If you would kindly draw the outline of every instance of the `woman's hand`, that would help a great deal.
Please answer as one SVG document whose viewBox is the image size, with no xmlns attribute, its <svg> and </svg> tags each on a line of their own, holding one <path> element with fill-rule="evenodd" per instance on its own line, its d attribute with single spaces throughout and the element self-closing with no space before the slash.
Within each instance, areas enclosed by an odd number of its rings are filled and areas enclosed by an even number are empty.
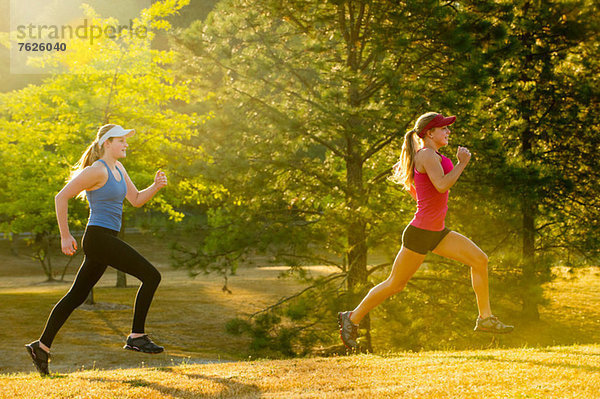
<svg viewBox="0 0 600 399">
<path fill-rule="evenodd" d="M 157 188 L 157 189 L 161 189 L 167 185 L 167 178 L 164 172 L 160 170 L 158 170 L 155 176 L 154 183 Z"/>
<path fill-rule="evenodd" d="M 463 147 L 459 146 L 457 152 L 457 158 L 460 163 L 464 163 L 466 165 L 469 161 L 471 157 L 471 154 L 469 150 L 465 147 Z"/>
<path fill-rule="evenodd" d="M 61 248 L 63 253 L 70 256 L 74 255 L 77 250 L 77 243 L 73 236 L 70 234 L 67 235 L 69 236 L 61 237 Z"/>
</svg>

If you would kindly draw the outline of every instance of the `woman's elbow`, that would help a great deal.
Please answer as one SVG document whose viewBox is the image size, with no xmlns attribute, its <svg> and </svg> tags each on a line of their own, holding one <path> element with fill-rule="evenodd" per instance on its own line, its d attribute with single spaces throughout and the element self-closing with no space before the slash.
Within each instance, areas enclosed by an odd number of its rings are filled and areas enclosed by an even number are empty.
<svg viewBox="0 0 600 399">
<path fill-rule="evenodd" d="M 56 194 L 54 198 L 55 204 L 59 204 L 65 202 L 65 196 L 63 192 L 64 191 L 60 191 L 60 192 Z"/>
<path fill-rule="evenodd" d="M 446 187 L 434 185 L 434 186 L 438 192 L 442 194 L 446 193 L 449 189 L 450 188 Z"/>
<path fill-rule="evenodd" d="M 137 196 L 130 201 L 130 202 L 133 207 L 138 208 L 142 207 L 144 203 L 144 202 L 140 200 L 139 195 L 135 195 Z"/>
</svg>

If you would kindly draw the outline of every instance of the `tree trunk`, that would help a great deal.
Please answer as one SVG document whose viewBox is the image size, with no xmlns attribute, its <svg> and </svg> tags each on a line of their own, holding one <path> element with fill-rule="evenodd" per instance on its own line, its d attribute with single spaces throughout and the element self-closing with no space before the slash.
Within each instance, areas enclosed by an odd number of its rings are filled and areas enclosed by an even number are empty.
<svg viewBox="0 0 600 399">
<path fill-rule="evenodd" d="M 358 285 L 366 285 L 368 276 L 367 269 L 366 222 L 361 213 L 365 205 L 365 193 L 363 177 L 363 168 L 362 151 L 360 139 L 360 129 L 362 122 L 360 117 L 355 114 L 349 117 L 349 127 L 346 132 L 346 172 L 347 194 L 347 208 L 349 212 L 348 237 L 348 285 L 350 289 Z M 358 109 L 360 105 L 360 98 L 358 86 L 354 82 L 348 89 L 348 102 L 351 107 Z M 354 42 L 349 42 L 349 57 L 348 62 L 353 70 L 357 70 L 355 56 Z"/>
<path fill-rule="evenodd" d="M 18 248 L 19 237 L 19 233 L 11 233 L 10 245 L 10 249 L 13 256 L 18 257 L 19 257 Z"/>
<path fill-rule="evenodd" d="M 54 281 L 55 281 L 54 274 L 51 262 L 51 259 L 49 251 L 50 249 L 50 245 L 49 241 L 47 241 L 48 243 L 46 248 L 45 257 L 44 261 L 46 261 L 47 267 L 49 272 L 48 277 L 49 275 L 49 280 Z"/>
<path fill-rule="evenodd" d="M 521 200 L 522 224 L 522 298 L 522 312 L 525 317 L 535 320 L 539 320 L 538 300 L 535 289 L 538 284 L 535 269 L 535 221 L 537 206 L 535 198 L 532 198 L 532 190 L 524 190 Z M 529 99 L 522 102 L 522 112 L 526 122 L 526 126 L 521 137 L 521 154 L 526 167 L 532 164 L 532 155 L 533 133 L 531 129 L 530 113 L 531 105 Z"/>
<path fill-rule="evenodd" d="M 348 227 L 348 243 L 349 247 L 348 252 L 348 287 L 353 288 L 367 282 L 367 256 L 365 222 L 360 220 L 355 220 L 350 223 Z"/>
<path fill-rule="evenodd" d="M 353 81 L 348 88 L 348 103 L 354 111 L 349 118 L 346 133 L 346 159 L 347 209 L 349 213 L 347 230 L 348 242 L 348 275 L 347 282 L 349 290 L 354 291 L 358 287 L 361 295 L 366 295 L 368 288 L 367 255 L 366 234 L 367 222 L 361 214 L 366 204 L 366 198 L 363 177 L 363 157 L 361 145 L 361 132 L 362 120 L 357 113 L 361 106 L 359 83 Z M 339 27 L 346 43 L 347 49 L 347 56 L 346 63 L 353 72 L 359 74 L 361 59 L 358 47 L 360 33 L 364 23 L 364 13 L 357 10 L 364 10 L 364 5 L 362 6 L 350 2 L 338 5 L 338 15 Z M 372 352 L 369 314 L 361 321 L 361 326 L 367 330 L 365 348 Z"/>
<path fill-rule="evenodd" d="M 349 212 L 349 220 L 347 232 L 348 238 L 348 275 L 347 282 L 349 291 L 354 291 L 357 289 L 361 296 L 365 296 L 369 288 L 368 283 L 367 258 L 366 231 L 366 220 L 361 216 L 361 212 L 365 205 L 365 196 L 363 182 L 363 165 L 359 150 L 357 148 L 359 143 L 355 143 L 348 139 L 348 153 L 353 155 L 348 157 L 347 164 L 347 187 L 348 191 L 347 204 Z M 370 318 L 368 314 L 361 322 L 361 328 L 366 329 L 365 340 L 360 346 L 369 352 L 373 352 L 370 331 Z"/>
<path fill-rule="evenodd" d="M 88 305 L 94 305 L 95 303 L 94 296 L 94 292 L 93 288 L 92 288 L 89 293 L 84 303 Z"/>
<path fill-rule="evenodd" d="M 363 166 L 358 141 L 357 143 L 350 132 L 348 140 L 348 157 L 346 165 L 347 171 L 347 206 L 349 214 L 348 227 L 347 231 L 348 237 L 348 286 L 350 289 L 358 285 L 367 283 L 367 257 L 366 234 L 366 222 L 361 215 L 365 200 L 365 196 L 363 182 Z"/>
<path fill-rule="evenodd" d="M 535 292 L 535 288 L 538 284 L 536 275 L 535 258 L 535 215 L 536 205 L 529 199 L 525 197 L 522 199 L 523 231 L 522 252 L 523 266 L 522 283 L 523 281 L 522 302 L 522 311 L 523 315 L 530 319 L 539 320 L 538 298 Z"/>
<path fill-rule="evenodd" d="M 38 245 L 37 252 L 37 258 L 40 262 L 43 269 L 47 277 L 47 281 L 54 281 L 53 272 L 49 253 L 50 247 L 50 242 L 49 237 L 45 234 L 38 234 L 35 239 Z"/>
<path fill-rule="evenodd" d="M 119 288 L 126 288 L 127 286 L 127 284 L 126 273 L 123 272 L 119 270 L 117 270 L 117 274 L 116 287 Z"/>
</svg>

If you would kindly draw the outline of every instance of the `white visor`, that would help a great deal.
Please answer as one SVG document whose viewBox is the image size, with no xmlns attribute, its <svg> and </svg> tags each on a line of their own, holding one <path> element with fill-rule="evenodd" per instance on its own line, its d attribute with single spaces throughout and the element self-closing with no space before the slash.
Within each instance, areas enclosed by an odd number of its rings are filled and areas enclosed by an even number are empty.
<svg viewBox="0 0 600 399">
<path fill-rule="evenodd" d="M 98 143 L 100 147 L 101 147 L 106 140 L 110 138 L 121 137 L 133 134 L 134 133 L 134 129 L 123 129 L 120 125 L 116 125 L 113 127 L 99 139 Z"/>
</svg>

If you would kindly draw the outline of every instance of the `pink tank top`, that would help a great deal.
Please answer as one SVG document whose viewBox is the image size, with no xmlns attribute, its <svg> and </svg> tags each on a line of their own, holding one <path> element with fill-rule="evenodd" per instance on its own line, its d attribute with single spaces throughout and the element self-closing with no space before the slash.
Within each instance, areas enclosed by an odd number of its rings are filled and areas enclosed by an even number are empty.
<svg viewBox="0 0 600 399">
<path fill-rule="evenodd" d="M 417 203 L 417 210 L 410 224 L 418 228 L 433 231 L 442 231 L 445 227 L 445 217 L 447 212 L 448 206 L 447 206 L 449 191 L 442 193 L 438 192 L 426 173 L 421 173 L 414 169 L 414 183 L 416 191 Z M 442 157 L 441 164 L 445 175 L 453 169 L 453 164 L 450 159 L 439 153 L 436 153 Z"/>
</svg>

